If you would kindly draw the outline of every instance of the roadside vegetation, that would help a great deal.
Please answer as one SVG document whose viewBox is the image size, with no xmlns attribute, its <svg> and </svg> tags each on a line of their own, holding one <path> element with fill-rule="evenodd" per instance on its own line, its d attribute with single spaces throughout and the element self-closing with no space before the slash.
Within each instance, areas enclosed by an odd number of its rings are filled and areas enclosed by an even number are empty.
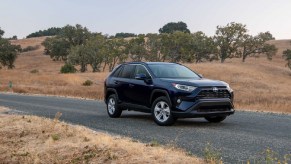
<svg viewBox="0 0 291 164">
<path fill-rule="evenodd" d="M 108 134 L 93 131 L 84 127 L 70 125 L 60 121 L 61 113 L 57 113 L 54 120 L 32 116 L 11 115 L 1 114 L 1 107 L 0 109 L 0 159 L 1 163 L 129 163 L 201 163 L 205 162 L 201 159 L 187 155 L 186 151 L 163 146 L 151 146 L 128 138 L 117 136 L 112 136 Z"/>
</svg>

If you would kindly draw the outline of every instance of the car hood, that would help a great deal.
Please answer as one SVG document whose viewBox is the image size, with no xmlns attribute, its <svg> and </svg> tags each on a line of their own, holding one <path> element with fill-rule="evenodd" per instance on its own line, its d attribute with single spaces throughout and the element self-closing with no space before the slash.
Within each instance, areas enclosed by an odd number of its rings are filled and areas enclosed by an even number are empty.
<svg viewBox="0 0 291 164">
<path fill-rule="evenodd" d="M 175 83 L 180 84 L 193 86 L 198 87 L 216 86 L 227 86 L 228 84 L 222 81 L 216 80 L 207 79 L 203 78 L 199 79 L 183 79 L 167 78 L 160 78 L 160 80 L 165 81 L 171 83 Z"/>
</svg>

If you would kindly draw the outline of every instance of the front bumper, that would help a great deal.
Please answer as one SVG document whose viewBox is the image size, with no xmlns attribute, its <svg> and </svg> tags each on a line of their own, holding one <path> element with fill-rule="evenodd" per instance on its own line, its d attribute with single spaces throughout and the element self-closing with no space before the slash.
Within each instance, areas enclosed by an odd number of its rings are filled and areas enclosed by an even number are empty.
<svg viewBox="0 0 291 164">
<path fill-rule="evenodd" d="M 202 99 L 198 100 L 187 109 L 185 110 L 180 110 L 178 105 L 175 110 L 172 111 L 172 113 L 174 117 L 187 118 L 203 117 L 210 116 L 227 116 L 233 114 L 235 112 L 233 104 L 230 99 L 224 98 L 226 99 Z"/>
</svg>

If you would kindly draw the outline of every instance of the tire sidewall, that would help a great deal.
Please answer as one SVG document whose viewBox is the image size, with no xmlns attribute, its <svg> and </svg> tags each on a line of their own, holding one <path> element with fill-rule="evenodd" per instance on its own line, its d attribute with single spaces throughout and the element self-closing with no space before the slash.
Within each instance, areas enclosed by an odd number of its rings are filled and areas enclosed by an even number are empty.
<svg viewBox="0 0 291 164">
<path fill-rule="evenodd" d="M 172 112 L 170 102 L 167 97 L 161 96 L 163 97 L 159 97 L 153 102 L 151 110 L 152 116 L 156 124 L 160 125 L 161 126 L 168 126 L 174 124 L 175 120 L 172 114 Z M 166 102 L 170 109 L 170 115 L 168 119 L 164 122 L 159 121 L 155 116 L 154 111 L 154 109 L 157 103 L 159 102 L 162 101 Z"/>
<path fill-rule="evenodd" d="M 114 118 L 120 117 L 122 111 L 118 108 L 116 95 L 114 94 L 113 94 L 109 96 L 107 100 L 106 106 L 107 110 L 107 115 L 108 113 L 109 117 Z M 115 103 L 114 107 L 115 107 L 114 113 L 112 115 L 109 111 L 109 106 L 108 108 L 109 101 L 110 99 L 114 99 Z"/>
</svg>

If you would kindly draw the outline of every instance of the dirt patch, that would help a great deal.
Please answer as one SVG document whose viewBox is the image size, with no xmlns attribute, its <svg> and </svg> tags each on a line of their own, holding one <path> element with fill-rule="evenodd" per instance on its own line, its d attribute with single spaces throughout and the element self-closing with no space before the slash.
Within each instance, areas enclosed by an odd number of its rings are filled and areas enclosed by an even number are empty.
<svg viewBox="0 0 291 164">
<path fill-rule="evenodd" d="M 1 114 L 5 113 L 9 111 L 9 109 L 4 107 L 0 107 L 0 114 Z"/>
</svg>

